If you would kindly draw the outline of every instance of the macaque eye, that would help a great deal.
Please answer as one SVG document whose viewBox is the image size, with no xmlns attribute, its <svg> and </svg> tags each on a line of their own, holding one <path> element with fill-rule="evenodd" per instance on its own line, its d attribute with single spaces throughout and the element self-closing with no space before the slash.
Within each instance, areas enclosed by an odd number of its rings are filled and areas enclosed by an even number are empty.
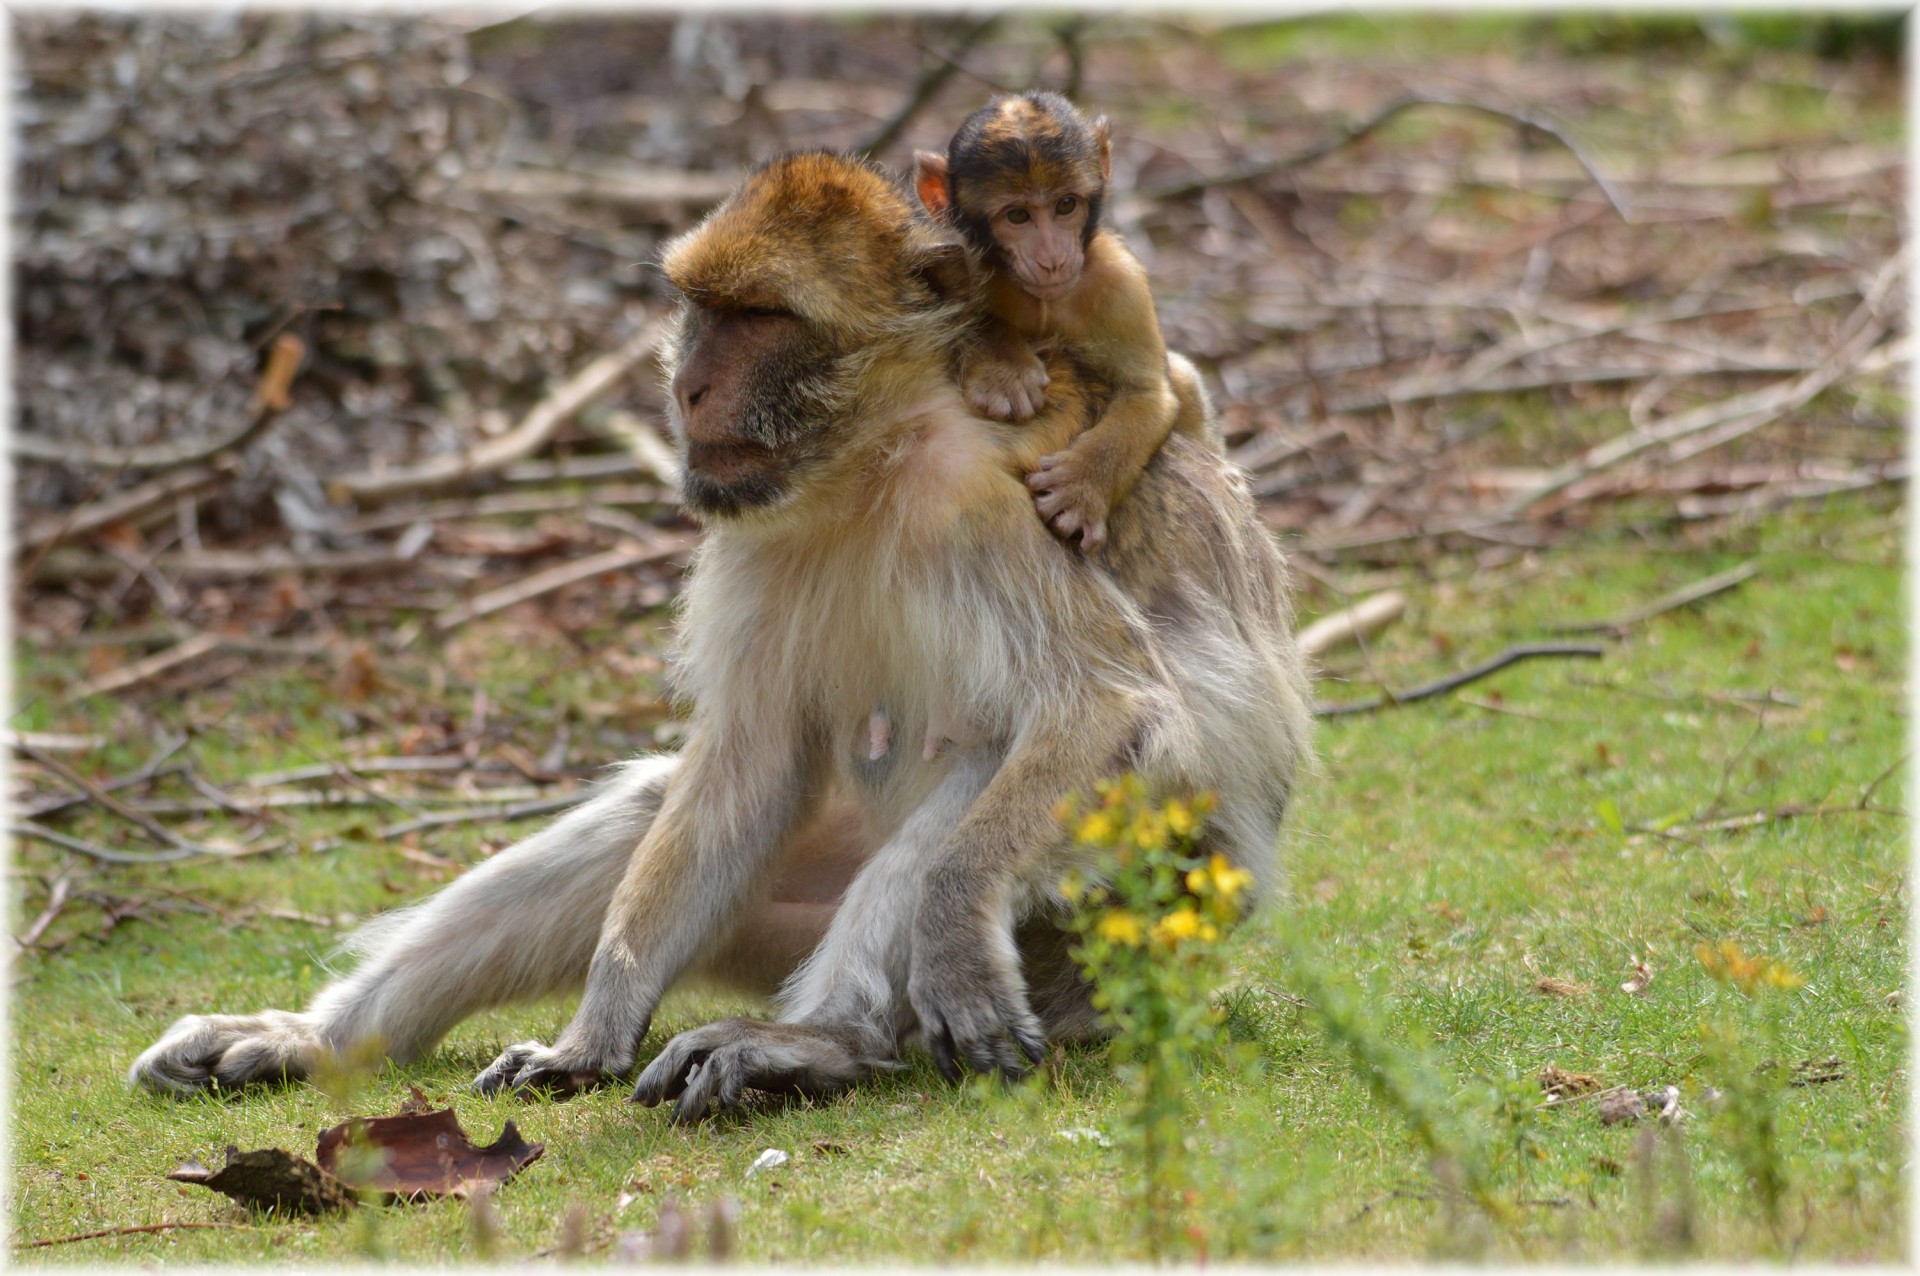
<svg viewBox="0 0 1920 1276">
<path fill-rule="evenodd" d="M 1054 210 L 1056 215 L 1063 217 L 1071 215 L 1078 205 L 1077 197 L 1067 196 L 1059 200 Z"/>
<path fill-rule="evenodd" d="M 1006 218 L 1011 224 L 1022 225 L 1027 223 L 1032 219 L 1030 214 L 1025 208 L 1012 208 L 1007 211 Z"/>
</svg>

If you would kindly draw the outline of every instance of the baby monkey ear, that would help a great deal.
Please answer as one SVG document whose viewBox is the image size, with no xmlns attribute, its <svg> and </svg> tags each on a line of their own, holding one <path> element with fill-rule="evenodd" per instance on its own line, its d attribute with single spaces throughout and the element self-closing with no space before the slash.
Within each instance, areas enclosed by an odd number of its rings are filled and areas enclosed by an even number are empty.
<svg viewBox="0 0 1920 1276">
<path fill-rule="evenodd" d="M 1110 138 L 1111 130 L 1108 118 L 1103 115 L 1094 119 L 1089 127 L 1097 145 L 1102 183 L 1110 183 L 1112 175 L 1111 144 Z"/>
<path fill-rule="evenodd" d="M 915 191 L 923 207 L 936 218 L 944 217 L 951 206 L 948 161 L 944 155 L 916 150 L 915 155 Z"/>
<path fill-rule="evenodd" d="M 925 280 L 942 299 L 951 300 L 969 295 L 977 282 L 975 257 L 964 245 L 954 242 L 930 242 L 915 245 L 909 250 L 908 268 Z"/>
</svg>

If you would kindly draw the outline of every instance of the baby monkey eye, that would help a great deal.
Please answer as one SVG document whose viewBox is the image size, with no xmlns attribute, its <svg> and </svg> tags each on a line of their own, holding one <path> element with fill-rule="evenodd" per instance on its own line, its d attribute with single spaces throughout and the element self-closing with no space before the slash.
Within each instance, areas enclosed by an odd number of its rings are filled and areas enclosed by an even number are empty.
<svg viewBox="0 0 1920 1276">
<path fill-rule="evenodd" d="M 1017 207 L 1008 210 L 1006 216 L 1008 221 L 1017 225 L 1025 224 L 1030 221 L 1031 215 L 1026 209 Z"/>
<path fill-rule="evenodd" d="M 1054 210 L 1056 215 L 1064 217 L 1072 214 L 1078 205 L 1077 197 L 1067 196 L 1059 200 Z"/>
</svg>

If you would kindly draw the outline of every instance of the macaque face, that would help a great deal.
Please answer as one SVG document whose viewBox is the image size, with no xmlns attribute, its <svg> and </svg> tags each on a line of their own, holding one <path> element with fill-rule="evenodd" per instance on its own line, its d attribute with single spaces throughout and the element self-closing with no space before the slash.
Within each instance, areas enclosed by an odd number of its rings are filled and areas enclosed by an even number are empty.
<svg viewBox="0 0 1920 1276">
<path fill-rule="evenodd" d="M 1084 265 L 1084 238 L 1090 207 L 1087 197 L 1076 190 L 1039 192 L 1000 206 L 991 215 L 989 225 L 994 240 L 1019 286 L 1038 300 L 1055 301 L 1067 296 L 1078 282 Z"/>
</svg>

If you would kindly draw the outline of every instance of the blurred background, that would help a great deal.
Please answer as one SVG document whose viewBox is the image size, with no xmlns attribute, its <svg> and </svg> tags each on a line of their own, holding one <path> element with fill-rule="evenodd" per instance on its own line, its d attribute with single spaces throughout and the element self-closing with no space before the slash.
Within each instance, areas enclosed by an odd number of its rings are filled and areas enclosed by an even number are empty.
<svg viewBox="0 0 1920 1276">
<path fill-rule="evenodd" d="M 669 301 L 653 263 L 663 240 L 690 225 L 757 160 L 790 148 L 855 149 L 901 172 L 994 92 L 1049 86 L 1115 122 L 1115 222 L 1151 270 L 1167 340 L 1204 369 L 1271 527 L 1289 538 L 1314 611 L 1375 569 L 1462 551 L 1493 567 L 1598 528 L 1722 520 L 1903 478 L 1904 127 L 1899 16 L 1604 15 L 1210 18 L 1141 13 L 1020 16 L 312 15 L 28 13 L 13 18 L 16 624 L 31 647 L 77 653 L 55 682 L 85 692 L 203 686 L 264 655 L 330 662 L 347 690 L 368 681 L 372 657 L 530 599 L 567 635 L 661 613 L 696 530 L 675 512 L 651 351 Z"/>
</svg>

